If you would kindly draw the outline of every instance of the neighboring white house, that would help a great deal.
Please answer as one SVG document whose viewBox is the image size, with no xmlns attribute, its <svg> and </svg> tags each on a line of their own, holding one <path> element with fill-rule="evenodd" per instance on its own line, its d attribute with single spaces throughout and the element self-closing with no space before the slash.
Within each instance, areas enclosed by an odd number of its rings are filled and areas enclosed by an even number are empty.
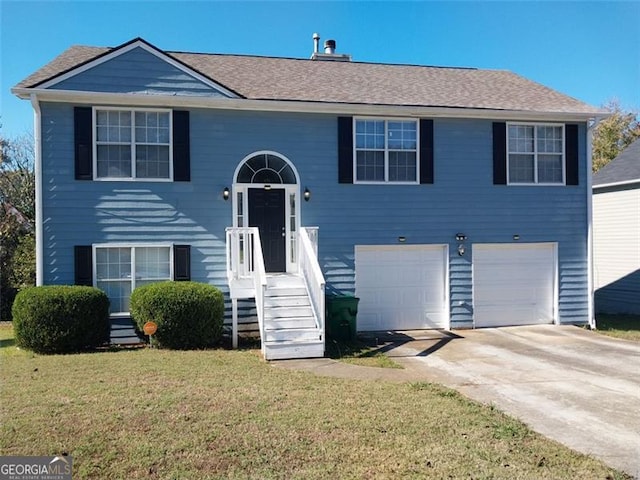
<svg viewBox="0 0 640 480">
<path fill-rule="evenodd" d="M 640 138 L 628 147 L 611 162 L 593 176 L 593 217 L 595 312 L 610 313 L 631 313 L 640 314 Z"/>
</svg>

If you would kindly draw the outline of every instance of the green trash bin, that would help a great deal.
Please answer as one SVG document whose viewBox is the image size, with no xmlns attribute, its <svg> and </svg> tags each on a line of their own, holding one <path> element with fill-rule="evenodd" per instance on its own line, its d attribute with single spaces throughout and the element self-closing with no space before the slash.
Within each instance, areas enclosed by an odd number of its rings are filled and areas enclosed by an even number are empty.
<svg viewBox="0 0 640 480">
<path fill-rule="evenodd" d="M 345 295 L 346 296 L 326 296 L 326 334 L 329 339 L 348 341 L 353 341 L 356 339 L 358 306 L 359 298 Z"/>
</svg>

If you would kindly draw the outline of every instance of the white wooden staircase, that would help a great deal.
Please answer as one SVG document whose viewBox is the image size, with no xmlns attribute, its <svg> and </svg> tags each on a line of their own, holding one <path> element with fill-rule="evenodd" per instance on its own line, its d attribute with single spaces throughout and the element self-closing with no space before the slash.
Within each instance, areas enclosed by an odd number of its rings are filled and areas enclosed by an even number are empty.
<svg viewBox="0 0 640 480">
<path fill-rule="evenodd" d="M 264 335 L 263 339 L 265 359 L 282 359 L 320 357 L 324 357 L 324 343 L 322 331 L 317 324 L 310 298 L 303 277 L 295 275 L 267 275 L 267 286 L 264 299 Z"/>
<path fill-rule="evenodd" d="M 227 228 L 227 268 L 232 302 L 233 328 L 233 346 L 237 347 L 237 317 L 238 313 L 237 300 L 243 298 L 255 298 L 261 341 L 261 349 L 266 360 L 324 357 L 324 291 L 325 283 L 317 259 L 317 252 L 306 229 L 301 229 L 298 239 L 299 248 L 298 273 L 266 274 L 258 230 L 254 228 Z"/>
</svg>

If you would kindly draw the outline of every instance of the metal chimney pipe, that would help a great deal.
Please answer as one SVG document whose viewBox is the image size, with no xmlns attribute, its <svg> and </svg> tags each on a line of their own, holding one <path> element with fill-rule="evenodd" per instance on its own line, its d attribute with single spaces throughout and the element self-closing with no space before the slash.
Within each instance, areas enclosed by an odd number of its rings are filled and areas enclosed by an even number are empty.
<svg viewBox="0 0 640 480">
<path fill-rule="evenodd" d="M 314 45 L 314 53 L 319 53 L 319 46 L 320 36 L 318 33 L 314 33 L 312 39 L 313 37 Z"/>
<path fill-rule="evenodd" d="M 324 46 L 325 54 L 333 54 L 335 53 L 336 45 L 336 41 L 331 39 L 325 41 Z"/>
</svg>

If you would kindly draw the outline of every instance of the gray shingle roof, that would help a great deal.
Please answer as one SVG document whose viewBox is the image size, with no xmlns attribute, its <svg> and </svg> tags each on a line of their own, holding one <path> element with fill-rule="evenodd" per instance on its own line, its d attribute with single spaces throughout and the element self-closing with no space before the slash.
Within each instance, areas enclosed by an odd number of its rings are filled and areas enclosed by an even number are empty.
<svg viewBox="0 0 640 480">
<path fill-rule="evenodd" d="M 640 181 L 640 139 L 637 139 L 608 164 L 594 174 L 593 181 L 594 186 L 633 181 Z"/>
<path fill-rule="evenodd" d="M 508 71 L 352 62 L 340 62 L 241 55 L 164 52 L 218 83 L 248 99 L 321 102 L 357 104 L 467 108 L 532 112 L 593 114 L 602 113 L 599 109 Z M 112 50 L 101 47 L 73 46 L 42 68 L 21 82 L 16 87 L 34 87 L 43 82 Z"/>
</svg>

